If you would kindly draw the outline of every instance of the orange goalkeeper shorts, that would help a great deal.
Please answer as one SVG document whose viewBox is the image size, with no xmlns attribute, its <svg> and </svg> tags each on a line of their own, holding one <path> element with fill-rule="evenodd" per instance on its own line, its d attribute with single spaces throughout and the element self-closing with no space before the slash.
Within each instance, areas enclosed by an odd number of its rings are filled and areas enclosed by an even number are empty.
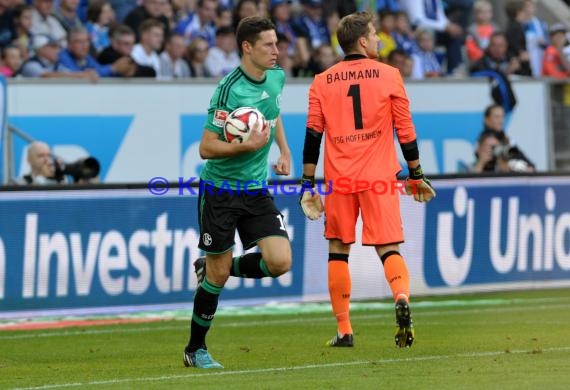
<svg viewBox="0 0 570 390">
<path fill-rule="evenodd" d="M 325 239 L 337 239 L 346 244 L 351 244 L 355 242 L 355 227 L 360 210 L 363 225 L 362 240 L 362 245 L 383 245 L 400 243 L 404 242 L 403 228 L 400 211 L 400 197 L 398 193 L 381 195 L 370 190 L 354 193 L 340 193 L 333 191 L 325 197 Z"/>
</svg>

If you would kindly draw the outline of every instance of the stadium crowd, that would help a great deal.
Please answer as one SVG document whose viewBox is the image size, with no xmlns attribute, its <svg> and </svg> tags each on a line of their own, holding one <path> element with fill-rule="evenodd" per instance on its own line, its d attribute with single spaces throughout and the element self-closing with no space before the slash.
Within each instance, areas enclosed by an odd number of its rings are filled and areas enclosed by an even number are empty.
<svg viewBox="0 0 570 390">
<path fill-rule="evenodd" d="M 568 32 L 563 24 L 548 25 L 536 17 L 536 0 L 506 0 L 504 9 L 508 21 L 501 26 L 494 17 L 492 3 L 487 0 L 288 0 L 0 0 L 0 72 L 6 77 L 65 77 L 84 78 L 95 81 L 102 77 L 152 77 L 160 79 L 195 77 L 222 77 L 240 63 L 235 40 L 235 28 L 241 18 L 252 15 L 268 15 L 277 27 L 280 52 L 279 64 L 290 77 L 311 77 L 340 60 L 343 54 L 335 34 L 336 27 L 341 17 L 357 10 L 371 10 L 377 13 L 378 33 L 381 43 L 379 50 L 380 59 L 398 68 L 404 77 L 414 80 L 447 77 L 467 77 L 472 73 L 490 70 L 500 72 L 508 76 L 568 78 L 570 74 L 570 49 Z"/>
</svg>

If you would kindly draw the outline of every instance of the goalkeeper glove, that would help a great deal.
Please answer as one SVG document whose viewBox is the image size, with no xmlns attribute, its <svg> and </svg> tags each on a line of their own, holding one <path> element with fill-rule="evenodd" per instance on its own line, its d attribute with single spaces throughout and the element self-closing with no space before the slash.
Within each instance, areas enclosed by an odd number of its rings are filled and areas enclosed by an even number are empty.
<svg viewBox="0 0 570 390">
<path fill-rule="evenodd" d="M 301 196 L 299 200 L 299 203 L 305 216 L 311 220 L 316 220 L 320 217 L 324 210 L 323 204 L 320 195 L 314 189 L 315 185 L 315 181 L 314 176 L 307 176 L 303 175 L 301 182 Z"/>
<path fill-rule="evenodd" d="M 422 168 L 419 164 L 416 168 L 409 168 L 409 176 L 406 180 L 405 187 L 406 193 L 409 195 L 413 195 L 415 201 L 422 202 L 428 202 L 432 200 L 436 195 L 436 193 L 430 182 L 423 174 Z"/>
</svg>

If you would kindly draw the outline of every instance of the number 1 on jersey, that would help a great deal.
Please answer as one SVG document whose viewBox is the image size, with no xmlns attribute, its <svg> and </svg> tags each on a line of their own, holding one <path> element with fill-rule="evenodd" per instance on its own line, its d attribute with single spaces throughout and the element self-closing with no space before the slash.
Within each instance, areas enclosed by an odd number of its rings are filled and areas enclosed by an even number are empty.
<svg viewBox="0 0 570 390">
<path fill-rule="evenodd" d="M 353 107 L 353 113 L 354 117 L 355 129 L 363 129 L 362 112 L 361 105 L 360 88 L 360 84 L 352 84 L 349 88 L 347 96 L 352 97 Z"/>
</svg>

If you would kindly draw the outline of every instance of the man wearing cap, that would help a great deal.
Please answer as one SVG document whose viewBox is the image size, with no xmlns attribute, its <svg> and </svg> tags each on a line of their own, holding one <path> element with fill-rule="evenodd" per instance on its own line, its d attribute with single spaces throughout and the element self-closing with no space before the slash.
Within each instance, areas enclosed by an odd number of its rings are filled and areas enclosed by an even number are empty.
<svg viewBox="0 0 570 390">
<path fill-rule="evenodd" d="M 60 64 L 58 59 L 60 47 L 57 41 L 48 35 L 34 35 L 32 42 L 32 46 L 36 54 L 26 61 L 19 72 L 24 77 L 59 78 L 67 77 L 74 78 L 87 78 L 93 81 L 93 74 L 82 72 L 78 73 L 74 73 Z"/>
<path fill-rule="evenodd" d="M 568 47 L 567 30 L 563 24 L 558 23 L 551 26 L 550 33 L 551 45 L 546 48 L 543 58 L 542 74 L 543 76 L 552 77 L 558 79 L 567 79 L 570 75 L 570 61 L 564 54 L 565 47 Z"/>
</svg>

